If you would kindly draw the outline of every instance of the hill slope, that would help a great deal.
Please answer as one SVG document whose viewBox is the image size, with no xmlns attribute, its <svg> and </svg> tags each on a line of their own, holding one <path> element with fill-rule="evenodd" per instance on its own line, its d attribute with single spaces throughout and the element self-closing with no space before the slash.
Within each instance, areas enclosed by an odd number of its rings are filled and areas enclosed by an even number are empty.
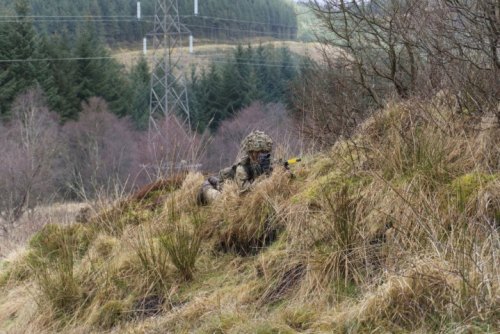
<svg viewBox="0 0 500 334">
<path fill-rule="evenodd" d="M 209 207 L 197 207 L 195 197 L 203 175 L 191 174 L 157 184 L 99 213 L 88 222 L 64 227 L 49 225 L 32 239 L 26 253 L 3 263 L 0 276 L 0 331 L 52 332 L 58 329 L 73 333 L 114 329 L 118 332 L 143 333 L 175 332 L 224 333 L 368 332 L 376 331 L 389 332 L 492 332 L 499 329 L 500 272 L 495 260 L 499 257 L 500 191 L 500 150 L 497 145 L 500 133 L 496 119 L 459 116 L 450 110 L 453 100 L 441 97 L 430 103 L 411 102 L 392 105 L 365 122 L 353 138 L 339 142 L 327 153 L 309 158 L 295 169 L 295 179 L 278 170 L 269 178 L 257 184 L 252 192 L 241 197 L 230 183 L 226 186 L 222 200 Z"/>
</svg>

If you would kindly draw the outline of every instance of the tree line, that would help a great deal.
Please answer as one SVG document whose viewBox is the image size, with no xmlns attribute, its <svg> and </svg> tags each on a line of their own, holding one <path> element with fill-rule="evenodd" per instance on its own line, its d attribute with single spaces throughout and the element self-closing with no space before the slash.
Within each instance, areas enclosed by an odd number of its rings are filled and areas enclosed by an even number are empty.
<svg viewBox="0 0 500 334">
<path fill-rule="evenodd" d="M 54 201 L 80 200 L 92 200 L 100 196 L 109 197 L 122 191 L 126 192 L 152 181 L 159 177 L 169 175 L 178 162 L 188 158 L 192 143 L 191 136 L 172 119 L 165 120 L 158 130 L 158 134 L 152 137 L 149 133 L 135 130 L 130 118 L 120 118 L 109 110 L 109 104 L 101 98 L 93 97 L 82 103 L 82 110 L 77 120 L 72 120 L 62 123 L 59 116 L 48 108 L 43 92 L 38 88 L 32 88 L 17 96 L 12 105 L 12 113 L 8 122 L 0 123 L 0 189 L 0 234 L 3 226 L 5 232 L 8 225 L 20 218 L 25 211 L 43 203 L 48 204 Z"/>
<path fill-rule="evenodd" d="M 141 58 L 128 70 L 113 59 L 93 25 L 87 25 L 78 32 L 75 40 L 71 40 L 63 35 L 44 36 L 35 30 L 29 16 L 29 8 L 26 3 L 20 2 L 16 8 L 19 18 L 14 24 L 0 24 L 0 70 L 0 116 L 5 119 L 9 118 L 11 105 L 17 95 L 36 85 L 43 89 L 49 109 L 58 113 L 62 122 L 77 119 L 83 102 L 94 96 L 102 97 L 109 105 L 110 111 L 119 117 L 130 117 L 138 129 L 146 129 L 148 122 L 150 79 L 151 74 L 146 58 Z M 232 55 L 220 58 L 206 69 L 200 70 L 193 69 L 188 85 L 192 114 L 192 123 L 198 131 L 204 131 L 210 123 L 210 130 L 215 130 L 220 121 L 235 114 L 239 110 L 257 100 L 268 102 L 285 101 L 286 87 L 296 74 L 293 56 L 287 48 L 277 48 L 260 46 L 256 48 L 239 46 Z"/>
<path fill-rule="evenodd" d="M 249 46 L 245 47 L 239 44 L 232 55 L 214 61 L 208 68 L 204 68 L 200 71 L 192 70 L 188 86 L 192 119 L 192 123 L 198 132 L 202 132 L 208 129 L 214 130 L 218 127 L 221 121 L 234 116 L 237 112 L 255 101 L 260 101 L 265 103 L 278 102 L 285 102 L 289 100 L 289 87 L 297 75 L 298 60 L 287 47 L 274 47 L 270 45 L 265 46 L 261 44 L 256 47 Z"/>
<path fill-rule="evenodd" d="M 134 66 L 130 71 L 126 71 L 118 62 L 114 60 L 99 38 L 97 33 L 92 25 L 85 26 L 78 32 L 75 40 L 71 40 L 63 35 L 44 36 L 36 32 L 29 17 L 29 8 L 26 2 L 19 2 L 16 8 L 19 18 L 13 23 L 0 23 L 0 114 L 2 118 L 9 118 L 11 104 L 16 96 L 31 87 L 38 86 L 44 91 L 49 108 L 59 114 L 63 122 L 77 118 L 82 102 L 94 96 L 100 96 L 109 103 L 111 111 L 119 116 L 130 116 L 135 119 L 140 118 L 145 109 L 145 101 L 143 96 L 139 96 L 135 92 L 144 91 L 149 82 L 149 75 L 143 61 Z"/>
<path fill-rule="evenodd" d="M 152 31 L 152 25 L 155 6 L 155 0 L 141 0 L 143 19 L 136 20 L 136 1 L 124 0 L 99 0 L 95 1 L 81 0 L 31 0 L 30 5 L 32 15 L 38 16 L 35 21 L 35 28 L 46 36 L 56 33 L 65 32 L 70 36 L 75 36 L 84 24 L 92 24 L 95 31 L 104 37 L 108 44 L 119 42 L 136 42 L 141 40 L 148 32 Z M 269 36 L 281 39 L 288 39 L 295 38 L 297 34 L 297 21 L 293 6 L 283 0 L 239 0 L 237 6 L 233 0 L 217 0 L 199 1 L 199 17 L 194 17 L 194 0 L 180 0 L 178 4 L 182 22 L 199 38 L 226 39 L 254 36 Z M 15 16 L 15 5 L 10 2 L 3 2 L 0 6 L 0 12 Z M 92 16 L 87 18 L 81 16 Z"/>
<path fill-rule="evenodd" d="M 216 132 L 199 134 L 186 129 L 173 115 L 161 120 L 151 132 L 136 130 L 129 118 L 121 118 L 109 111 L 109 105 L 102 98 L 93 97 L 82 103 L 82 110 L 78 119 L 62 123 L 59 116 L 47 107 L 47 100 L 40 88 L 32 88 L 17 96 L 12 105 L 12 114 L 8 122 L 0 122 L 0 194 L 0 235 L 8 232 L 23 214 L 39 205 L 68 200 L 91 201 L 99 199 L 110 199 L 128 193 L 149 183 L 189 168 L 193 164 L 199 163 L 203 171 L 215 171 L 232 163 L 238 153 L 240 141 L 251 131 L 257 129 L 264 130 L 272 136 L 277 147 L 286 148 L 279 151 L 286 157 L 298 152 L 301 145 L 301 138 L 295 134 L 293 122 L 283 104 L 272 103 L 268 104 L 254 103 L 231 118 L 223 120 Z"/>
</svg>

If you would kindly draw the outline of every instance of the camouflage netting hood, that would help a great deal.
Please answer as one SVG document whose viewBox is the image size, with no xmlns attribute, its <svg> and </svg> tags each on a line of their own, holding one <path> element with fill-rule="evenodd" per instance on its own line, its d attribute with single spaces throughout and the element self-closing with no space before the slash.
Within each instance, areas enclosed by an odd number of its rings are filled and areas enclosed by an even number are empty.
<svg viewBox="0 0 500 334">
<path fill-rule="evenodd" d="M 273 141 L 268 135 L 261 131 L 253 131 L 242 141 L 241 146 L 241 151 L 247 154 L 252 151 L 265 151 L 269 152 L 272 151 Z"/>
</svg>

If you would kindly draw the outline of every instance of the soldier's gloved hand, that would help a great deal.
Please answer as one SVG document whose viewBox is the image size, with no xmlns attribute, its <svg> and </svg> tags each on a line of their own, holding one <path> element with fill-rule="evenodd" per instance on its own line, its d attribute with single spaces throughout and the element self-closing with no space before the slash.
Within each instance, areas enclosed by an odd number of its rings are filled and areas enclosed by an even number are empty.
<svg viewBox="0 0 500 334">
<path fill-rule="evenodd" d="M 209 184 L 215 189 L 219 190 L 220 182 L 219 178 L 218 178 L 214 176 L 210 176 L 208 179 Z"/>
<path fill-rule="evenodd" d="M 260 168 L 261 169 L 263 173 L 268 174 L 272 171 L 271 162 L 271 154 L 269 153 L 259 153 L 258 159 Z"/>
</svg>

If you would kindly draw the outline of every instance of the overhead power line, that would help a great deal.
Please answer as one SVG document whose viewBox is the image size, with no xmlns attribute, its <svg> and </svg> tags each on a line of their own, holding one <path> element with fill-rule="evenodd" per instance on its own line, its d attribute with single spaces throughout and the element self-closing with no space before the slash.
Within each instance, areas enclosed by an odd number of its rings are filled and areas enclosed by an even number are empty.
<svg viewBox="0 0 500 334">
<path fill-rule="evenodd" d="M 295 25 L 287 25 L 274 23 L 270 22 L 254 21 L 245 20 L 229 18 L 226 18 L 211 16 L 191 15 L 184 15 L 181 17 L 194 17 L 208 19 L 212 19 L 224 21 L 228 21 L 242 23 L 248 23 L 260 25 L 265 25 L 278 26 L 292 28 L 296 28 L 299 26 Z"/>
<path fill-rule="evenodd" d="M 255 66 L 274 67 L 283 67 L 306 68 L 313 66 L 309 65 L 297 63 L 290 63 L 286 62 L 282 63 L 274 62 L 244 62 L 228 59 L 229 60 L 219 59 L 210 59 L 210 61 L 216 63 L 239 64 Z M 0 60 L 0 63 L 29 62 L 39 62 L 62 61 L 67 61 L 90 60 L 103 60 L 116 59 L 121 58 L 116 56 L 110 56 L 108 57 L 79 57 L 57 58 L 50 58 L 28 59 L 20 59 Z M 210 55 L 194 55 L 195 58 L 210 58 Z M 145 56 L 128 56 L 129 59 L 139 59 Z M 150 57 L 144 57 L 148 59 L 152 57 Z"/>
<path fill-rule="evenodd" d="M 144 21 L 144 19 L 138 20 L 136 16 L 127 15 L 125 16 L 114 16 L 88 15 L 74 16 L 52 15 L 36 15 L 32 16 L 0 16 L 0 22 L 17 22 L 21 19 L 25 18 L 40 22 L 83 22 L 90 21 L 111 20 L 116 21 L 118 20 L 125 21 L 148 22 L 148 20 Z M 246 23 L 258 25 L 262 25 L 275 27 L 292 28 L 298 28 L 298 25 L 289 25 L 270 22 L 254 21 L 230 18 L 212 16 L 190 15 L 179 15 L 183 18 L 192 18 L 209 19 L 241 23 Z M 153 20 L 155 16 L 142 15 L 141 18 Z M 153 23 L 153 21 L 149 21 L 149 23 Z"/>
<path fill-rule="evenodd" d="M 234 28 L 216 27 L 208 25 L 199 25 L 191 24 L 187 23 L 186 26 L 190 27 L 199 28 L 204 28 L 216 30 L 230 31 L 249 32 L 254 33 L 258 33 L 259 35 L 270 36 L 278 35 L 282 32 L 268 32 L 257 30 L 244 29 Z"/>
<path fill-rule="evenodd" d="M 134 18 L 138 19 L 134 16 L 129 15 L 117 16 L 109 16 L 97 15 L 99 16 L 93 15 L 80 15 L 76 16 L 54 15 L 34 15 L 30 16 L 30 15 L 26 16 L 10 15 L 12 16 L 5 15 L 1 16 L 0 17 L 0 18 L 21 19 L 26 18 L 30 19 L 37 18 Z M 154 16 L 148 16 L 151 18 Z"/>
<path fill-rule="evenodd" d="M 208 25 L 201 25 L 186 23 L 185 26 L 197 28 L 204 28 L 214 30 L 222 31 L 243 32 L 259 34 L 261 36 L 268 36 L 272 37 L 274 36 L 279 37 L 278 35 L 283 32 L 272 32 L 266 31 L 245 29 L 226 27 L 219 27 Z M 153 24 L 153 21 L 147 21 L 143 20 L 139 21 L 137 19 L 115 20 L 107 20 L 104 19 L 100 20 L 95 20 L 91 22 L 100 22 L 100 23 L 104 22 L 109 23 L 120 22 L 149 23 Z M 84 23 L 88 21 L 82 20 L 48 20 L 42 20 L 37 22 L 44 22 L 42 23 L 51 22 L 62 22 L 67 23 L 78 22 L 82 22 Z M 0 23 L 14 23 L 18 21 L 12 21 L 12 20 L 8 21 L 2 20 L 0 18 Z"/>
<path fill-rule="evenodd" d="M 118 57 L 114 56 L 105 56 L 101 57 L 74 57 L 52 58 L 39 58 L 17 59 L 0 59 L 0 63 L 4 63 L 25 62 L 35 62 L 56 61 L 67 61 L 88 60 L 94 60 L 111 59 L 115 59 Z"/>
<path fill-rule="evenodd" d="M 292 68 L 309 68 L 313 65 L 297 64 L 286 63 L 280 64 L 276 63 L 272 63 L 264 62 L 266 63 L 254 62 L 241 62 L 233 60 L 222 60 L 212 59 L 211 62 L 217 63 L 221 63 L 237 65 L 240 64 L 244 65 L 257 66 L 269 67 Z"/>
<path fill-rule="evenodd" d="M 108 22 L 112 23 L 117 22 L 138 22 L 136 23 L 142 22 L 135 19 L 108 19 L 104 18 L 102 19 L 87 20 L 85 19 L 42 19 L 34 21 L 32 22 L 41 23 L 53 22 L 56 23 L 78 23 L 83 22 L 81 23 L 94 22 Z M 0 19 L 0 23 L 17 23 L 20 21 L 16 20 L 4 20 Z"/>
<path fill-rule="evenodd" d="M 91 22 L 106 23 L 122 22 L 145 23 L 154 24 L 154 21 L 149 19 L 155 19 L 155 16 L 142 15 L 140 21 L 136 16 L 124 15 L 114 15 L 110 16 L 102 15 L 37 15 L 25 16 L 5 15 L 0 17 L 0 23 L 4 23 L 19 22 L 19 20 L 25 18 L 42 23 L 67 23 L 76 22 L 74 23 L 93 21 Z M 186 27 L 207 29 L 211 31 L 224 31 L 238 33 L 254 34 L 254 37 L 262 36 L 275 37 L 281 37 L 283 32 L 264 31 L 252 29 L 244 29 L 232 27 L 217 27 L 216 25 L 188 23 Z M 203 20 L 216 20 L 258 25 L 275 28 L 290 28 L 297 29 L 296 25 L 275 24 L 271 22 L 264 22 L 212 16 L 188 15 L 179 16 L 179 17 L 188 18 L 194 18 Z M 110 56 L 92 57 L 74 57 L 23 59 L 0 59 L 0 63 L 17 62 L 67 61 L 116 59 L 122 57 L 115 55 Z M 287 64 L 268 62 L 265 64 L 260 64 L 253 62 L 252 61 L 244 64 L 275 67 L 284 66 L 290 66 L 297 67 L 297 64 Z M 194 55 L 198 58 L 213 58 L 215 55 Z M 225 63 L 231 62 L 231 60 L 214 59 L 214 62 Z M 143 56 L 128 56 L 129 59 L 138 58 Z"/>
<path fill-rule="evenodd" d="M 269 32 L 257 30 L 244 29 L 234 28 L 220 27 L 216 27 L 207 25 L 184 24 L 188 27 L 199 28 L 206 28 L 208 29 L 221 31 L 242 32 L 253 33 L 260 36 L 278 37 L 283 32 Z M 95 22 L 105 22 L 109 23 L 120 22 L 134 22 L 133 20 L 128 20 L 114 21 L 111 20 L 107 21 L 92 21 Z M 84 21 L 62 21 L 40 21 L 43 22 L 86 22 Z M 0 20 L 0 23 L 14 23 L 14 21 L 4 21 Z M 136 19 L 135 22 L 138 22 Z M 140 21 L 143 22 L 145 21 Z"/>
</svg>

